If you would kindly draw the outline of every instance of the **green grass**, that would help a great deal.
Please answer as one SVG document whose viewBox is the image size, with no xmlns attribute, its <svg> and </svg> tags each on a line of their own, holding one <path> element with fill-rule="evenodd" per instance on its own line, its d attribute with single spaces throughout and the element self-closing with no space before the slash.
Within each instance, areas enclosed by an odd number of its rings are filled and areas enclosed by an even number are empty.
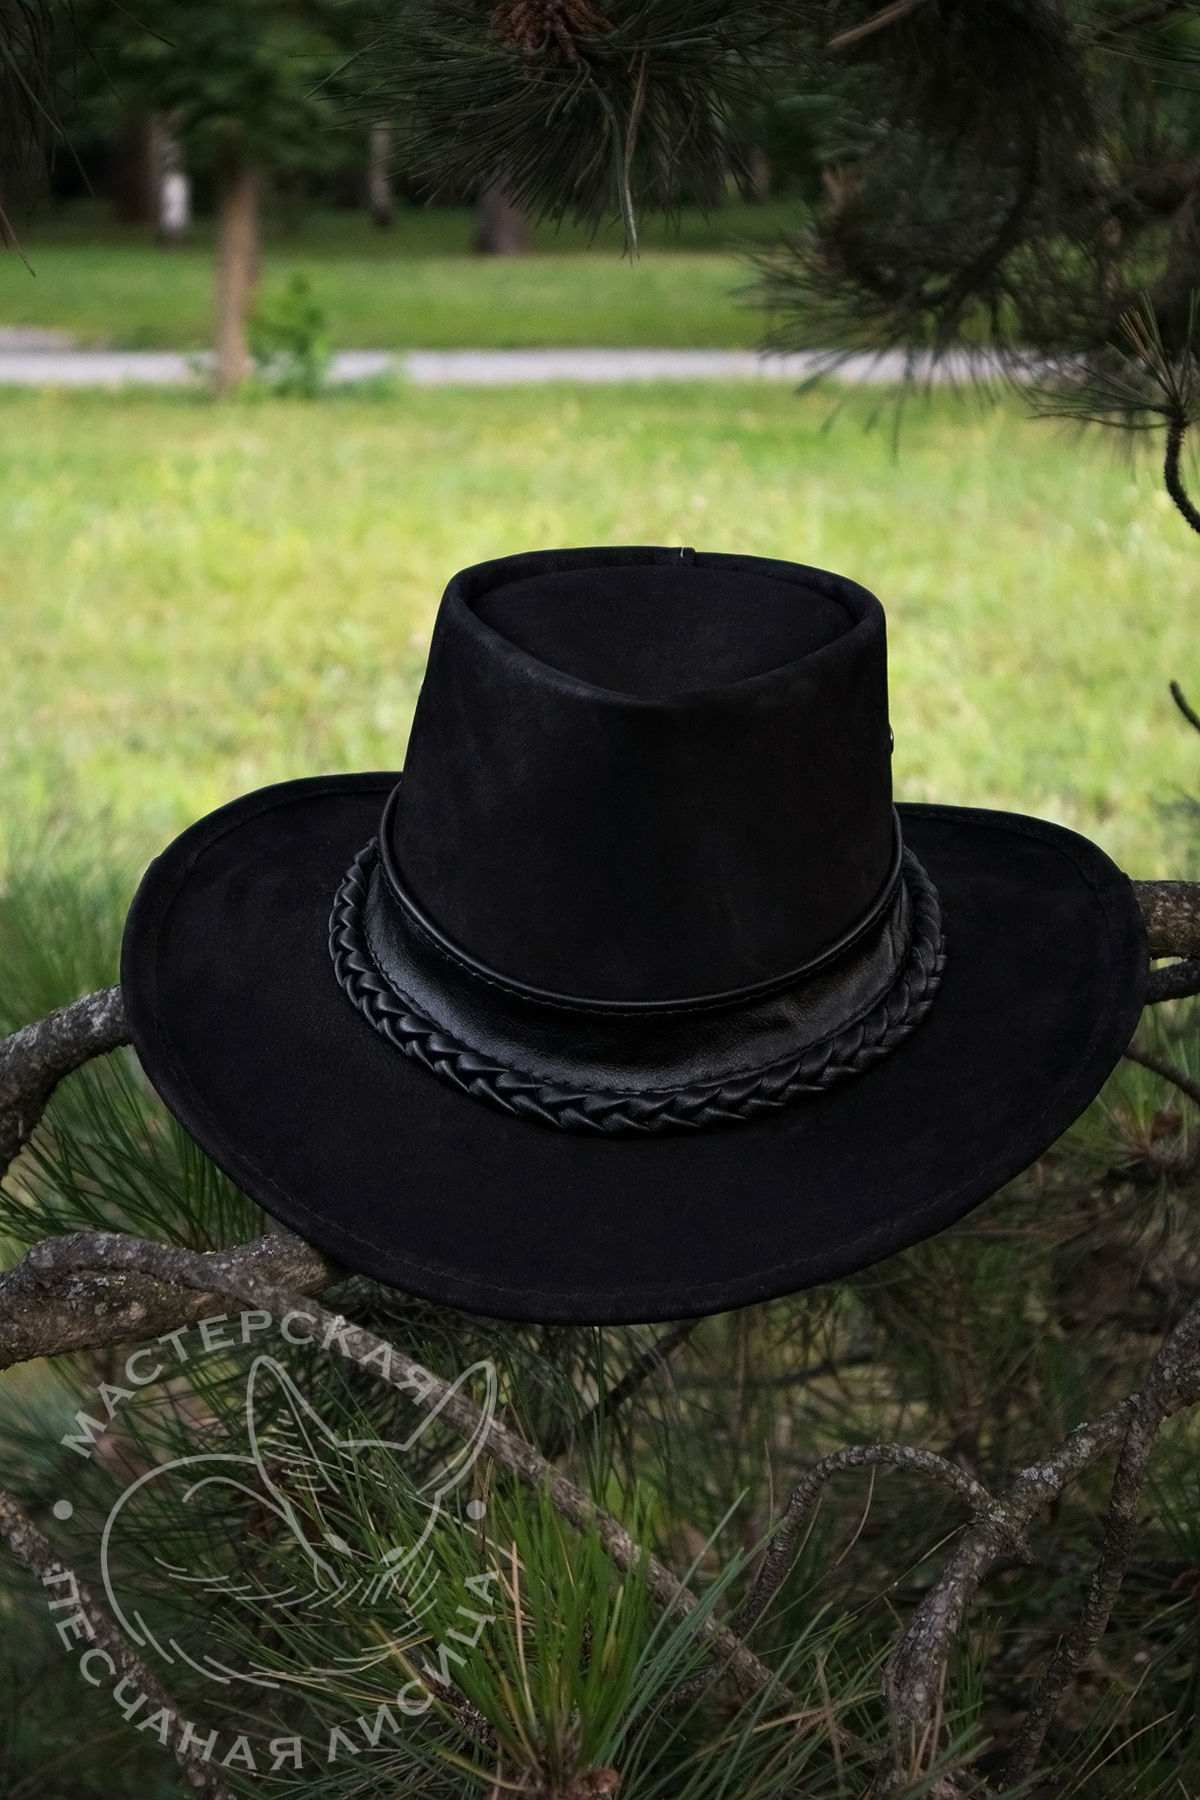
<svg viewBox="0 0 1200 1800">
<path fill-rule="evenodd" d="M 642 255 L 633 263 L 621 256 L 619 235 L 611 228 L 590 239 L 578 229 L 539 229 L 535 253 L 519 258 L 481 258 L 471 255 L 472 215 L 463 210 L 402 209 L 392 231 L 379 231 L 359 214 L 327 215 L 269 224 L 263 258 L 263 290 L 279 289 L 296 270 L 307 274 L 326 313 L 338 348 L 416 348 L 574 346 L 753 347 L 765 332 L 765 315 L 733 297 L 749 276 L 733 245 L 770 236 L 794 216 L 794 207 L 777 202 L 768 208 L 730 204 L 706 219 L 689 211 L 674 228 L 660 220 L 647 224 Z M 84 347 L 200 349 L 210 340 L 213 277 L 211 227 L 203 220 L 189 246 L 164 251 L 143 232 L 120 230 L 91 208 L 32 225 L 21 233 L 26 261 L 0 254 L 0 324 L 51 327 L 71 333 Z"/>
<path fill-rule="evenodd" d="M 408 391 L 391 398 L 219 405 L 190 396 L 13 395 L 0 402 L 0 836 L 51 811 L 94 821 L 144 854 L 198 814 L 258 784 L 324 770 L 399 766 L 438 598 L 451 572 L 475 561 L 536 546 L 672 542 L 807 561 L 847 573 L 880 594 L 888 610 L 898 795 L 1033 811 L 1091 833 L 1136 876 L 1188 872 L 1188 830 L 1156 805 L 1200 785 L 1200 746 L 1167 697 L 1171 676 L 1200 696 L 1193 609 L 1195 543 L 1166 502 L 1150 458 L 1124 468 L 1099 437 L 1074 444 L 1010 406 L 977 412 L 944 400 L 908 416 L 897 461 L 886 429 L 863 430 L 876 398 L 856 392 L 828 431 L 829 401 L 768 387 L 670 386 L 626 390 Z"/>
</svg>

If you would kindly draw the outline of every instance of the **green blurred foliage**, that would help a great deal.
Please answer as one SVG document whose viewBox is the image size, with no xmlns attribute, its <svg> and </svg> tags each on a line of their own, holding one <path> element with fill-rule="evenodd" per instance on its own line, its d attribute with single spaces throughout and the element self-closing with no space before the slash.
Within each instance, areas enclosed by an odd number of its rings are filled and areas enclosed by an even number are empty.
<svg viewBox="0 0 1200 1800">
<path fill-rule="evenodd" d="M 235 156 L 278 171 L 334 165 L 345 150 L 335 136 L 345 117 L 339 76 L 364 30 L 365 12 L 358 0 L 207 0 L 200 6 L 185 0 L 139 0 L 135 6 L 115 6 L 107 0 L 62 0 L 66 11 L 60 32 L 64 58 L 60 111 L 66 140 L 117 136 L 127 115 L 138 110 L 162 115 L 180 142 L 189 170 L 211 171 Z"/>
<path fill-rule="evenodd" d="M 270 390 L 284 396 L 313 399 L 323 390 L 334 357 L 328 316 L 306 274 L 295 271 L 283 288 L 260 296 L 249 323 L 250 350 L 260 378 Z"/>
</svg>

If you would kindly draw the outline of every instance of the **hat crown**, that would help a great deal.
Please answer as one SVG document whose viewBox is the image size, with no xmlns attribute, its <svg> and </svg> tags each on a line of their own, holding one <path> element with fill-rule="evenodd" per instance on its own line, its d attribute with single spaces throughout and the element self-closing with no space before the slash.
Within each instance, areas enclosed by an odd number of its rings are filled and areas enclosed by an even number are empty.
<svg viewBox="0 0 1200 1800">
<path fill-rule="evenodd" d="M 865 588 L 829 572 L 781 561 L 657 548 L 600 548 L 509 557 L 469 568 L 450 581 L 439 610 L 402 781 L 387 814 L 385 853 L 417 905 L 449 940 L 509 980 L 542 990 L 606 1001 L 668 1000 L 735 990 L 779 978 L 822 954 L 867 914 L 888 879 L 893 851 L 884 610 Z"/>
</svg>

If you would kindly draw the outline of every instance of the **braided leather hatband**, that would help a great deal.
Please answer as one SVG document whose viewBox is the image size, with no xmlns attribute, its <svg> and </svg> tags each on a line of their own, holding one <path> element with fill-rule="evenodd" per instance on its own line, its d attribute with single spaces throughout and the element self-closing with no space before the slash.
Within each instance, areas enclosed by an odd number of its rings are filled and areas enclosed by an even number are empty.
<svg viewBox="0 0 1200 1800">
<path fill-rule="evenodd" d="M 370 880 L 380 853 L 375 839 L 357 855 L 338 891 L 330 919 L 330 950 L 339 984 L 370 1025 L 410 1059 L 472 1098 L 524 1118 L 567 1131 L 626 1136 L 706 1129 L 755 1119 L 869 1070 L 908 1037 L 927 1014 L 939 986 L 945 959 L 941 912 L 935 887 L 910 851 L 903 851 L 902 877 L 912 912 L 908 944 L 887 990 L 867 1013 L 814 1043 L 729 1078 L 696 1082 L 669 1090 L 591 1085 L 575 1078 L 561 1083 L 508 1064 L 471 1046 L 440 1023 L 384 973 L 368 941 L 364 917 Z"/>
</svg>

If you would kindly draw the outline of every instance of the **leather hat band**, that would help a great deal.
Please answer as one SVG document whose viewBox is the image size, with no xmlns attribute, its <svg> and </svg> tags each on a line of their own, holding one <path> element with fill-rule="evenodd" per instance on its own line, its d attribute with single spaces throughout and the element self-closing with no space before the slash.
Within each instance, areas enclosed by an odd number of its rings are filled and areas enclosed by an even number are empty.
<svg viewBox="0 0 1200 1800">
<path fill-rule="evenodd" d="M 753 1119 L 862 1073 L 895 1049 L 922 1021 L 937 993 L 945 958 L 937 890 L 916 858 L 898 843 L 897 860 L 879 907 L 804 971 L 735 995 L 699 996 L 694 1002 L 601 1004 L 525 989 L 496 976 L 435 933 L 389 879 L 375 839 L 356 857 L 338 891 L 330 919 L 330 949 L 338 982 L 369 1023 L 404 1054 L 474 1099 L 562 1130 L 622 1136 L 704 1129 Z"/>
<path fill-rule="evenodd" d="M 389 898 L 411 928 L 405 933 L 406 941 L 429 942 L 442 955 L 488 985 L 521 1000 L 544 1004 L 554 1011 L 600 1012 L 615 1016 L 641 1016 L 726 1009 L 794 987 L 813 976 L 867 938 L 895 904 L 902 871 L 903 843 L 898 815 L 891 809 L 893 845 L 888 873 L 872 903 L 852 925 L 800 965 L 758 982 L 716 992 L 663 999 L 615 1000 L 546 990 L 501 973 L 474 957 L 444 934 L 413 897 L 391 850 L 393 813 L 401 789 L 398 783 L 384 807 L 377 843 L 380 878 Z"/>
</svg>

